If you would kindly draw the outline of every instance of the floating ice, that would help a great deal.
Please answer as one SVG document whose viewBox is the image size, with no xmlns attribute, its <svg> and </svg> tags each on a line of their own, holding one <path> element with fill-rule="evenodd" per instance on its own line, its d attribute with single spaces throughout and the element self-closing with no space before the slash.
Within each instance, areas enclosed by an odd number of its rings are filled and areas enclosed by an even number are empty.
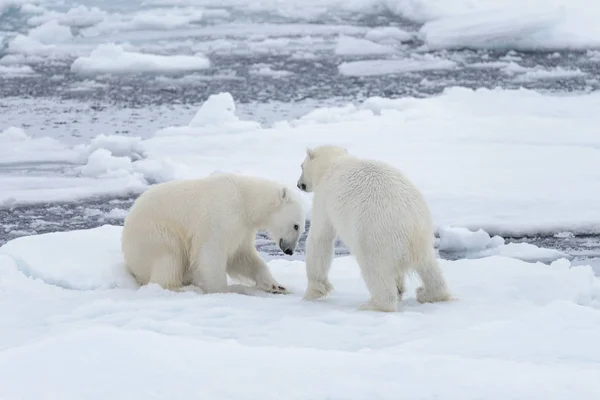
<svg viewBox="0 0 600 400">
<path fill-rule="evenodd" d="M 365 39 L 377 42 L 388 43 L 402 42 L 406 42 L 414 40 L 415 34 L 404 30 L 397 27 L 389 26 L 384 27 L 377 27 L 367 31 L 365 35 Z"/>
<path fill-rule="evenodd" d="M 195 115 L 187 126 L 177 127 L 172 127 L 161 129 L 156 132 L 156 136 L 175 136 L 179 135 L 200 136 L 217 134 L 222 133 L 239 133 L 245 131 L 250 131 L 260 129 L 260 124 L 253 121 L 241 121 L 235 113 L 235 103 L 230 93 L 225 92 L 212 95 L 203 103 Z"/>
<path fill-rule="evenodd" d="M 429 14 L 423 18 L 427 21 L 421 29 L 420 33 L 430 48 L 459 48 L 514 49 L 530 50 L 535 49 L 586 49 L 600 46 L 600 28 L 596 22 L 600 17 L 600 9 L 593 0 L 555 0 L 551 1 L 541 0 L 510 1 L 484 0 L 474 4 L 468 0 L 449 0 L 444 2 L 436 1 L 417 0 Z"/>
<path fill-rule="evenodd" d="M 70 28 L 67 26 L 59 25 L 57 21 L 52 20 L 29 31 L 28 36 L 32 39 L 44 44 L 52 44 L 68 42 L 72 40 L 73 38 Z"/>
<path fill-rule="evenodd" d="M 379 44 L 370 40 L 352 37 L 350 36 L 343 35 L 339 37 L 334 51 L 336 55 L 345 56 L 370 55 L 378 55 L 394 53 L 395 49 L 387 45 Z"/>
<path fill-rule="evenodd" d="M 504 239 L 499 236 L 490 237 L 488 233 L 480 229 L 474 232 L 462 227 L 441 227 L 438 232 L 440 237 L 439 248 L 441 250 L 456 252 L 479 251 L 487 248 L 496 247 L 504 244 Z"/>
<path fill-rule="evenodd" d="M 600 140 L 597 129 L 600 122 L 597 106 L 600 98 L 598 93 L 561 95 L 557 96 L 526 90 L 499 90 L 452 88 L 439 95 L 424 99 L 407 97 L 397 99 L 371 98 L 360 104 L 340 105 L 313 110 L 302 117 L 264 127 L 255 121 L 239 120 L 231 94 L 220 94 L 210 98 L 193 114 L 171 114 L 180 122 L 175 126 L 159 129 L 154 137 L 146 139 L 108 139 L 75 149 L 51 139 L 32 138 L 19 144 L 25 151 L 4 150 L 8 146 L 0 146 L 0 163 L 42 162 L 49 159 L 71 164 L 64 167 L 67 175 L 27 174 L 15 180 L 0 174 L 0 202 L 24 203 L 35 201 L 75 200 L 100 194 L 111 195 L 145 189 L 150 182 L 207 176 L 217 170 L 249 174 L 277 180 L 292 186 L 296 184 L 305 147 L 326 143 L 344 145 L 355 155 L 386 161 L 404 171 L 424 193 L 431 208 L 436 226 L 463 226 L 475 231 L 481 228 L 491 235 L 553 234 L 564 230 L 578 234 L 600 232 L 600 204 L 596 200 L 597 177 L 593 171 L 600 171 Z M 125 157 L 131 161 L 130 175 L 110 179 L 77 175 L 78 168 L 86 164 L 91 153 L 102 147 L 112 156 Z M 104 125 L 101 129 L 109 134 L 117 126 Z M 172 113 L 168 107 L 148 113 Z M 561 190 L 556 190 L 557 182 L 561 182 Z"/>
<path fill-rule="evenodd" d="M 75 60 L 71 66 L 71 70 L 76 73 L 83 74 L 93 74 L 106 73 L 123 74 L 153 72 L 175 72 L 201 70 L 209 67 L 209 60 L 202 55 L 196 55 L 192 56 L 184 55 L 175 55 L 167 56 L 141 53 L 126 51 L 120 46 L 113 44 L 99 45 L 88 57 L 80 57 Z"/>
<path fill-rule="evenodd" d="M 444 69 L 450 69 L 455 67 L 456 63 L 450 60 L 438 58 L 431 55 L 423 55 L 425 56 L 400 59 L 366 60 L 346 62 L 341 63 L 338 67 L 340 74 L 351 76 L 369 76 L 393 74 Z"/>
<path fill-rule="evenodd" d="M 29 66 L 8 66 L 0 65 L 0 76 L 25 76 L 34 75 L 35 71 Z"/>
</svg>

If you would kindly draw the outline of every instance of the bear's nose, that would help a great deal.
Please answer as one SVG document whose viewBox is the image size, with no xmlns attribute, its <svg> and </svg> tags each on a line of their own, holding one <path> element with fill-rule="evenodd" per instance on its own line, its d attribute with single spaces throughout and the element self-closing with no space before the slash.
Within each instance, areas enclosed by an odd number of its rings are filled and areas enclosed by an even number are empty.
<svg viewBox="0 0 600 400">
<path fill-rule="evenodd" d="M 302 190 L 306 190 L 306 186 L 303 182 L 302 184 L 298 184 L 298 188 L 300 188 Z"/>
</svg>

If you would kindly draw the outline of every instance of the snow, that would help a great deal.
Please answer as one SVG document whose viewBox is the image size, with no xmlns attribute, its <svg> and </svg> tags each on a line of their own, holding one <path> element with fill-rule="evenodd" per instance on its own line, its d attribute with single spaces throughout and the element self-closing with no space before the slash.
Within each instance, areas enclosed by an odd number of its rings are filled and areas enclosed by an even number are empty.
<svg viewBox="0 0 600 400">
<path fill-rule="evenodd" d="M 541 262 L 552 262 L 563 258 L 567 259 L 571 258 L 566 253 L 553 249 L 541 248 L 535 245 L 528 243 L 505 243 L 505 239 L 497 235 L 493 237 L 483 230 L 471 231 L 462 227 L 442 227 L 438 230 L 439 238 L 438 249 L 448 252 L 457 253 L 464 257 L 472 259 L 498 255 L 530 262 L 540 261 Z"/>
<path fill-rule="evenodd" d="M 185 55 L 172 55 L 168 56 L 160 55 L 139 53 L 125 50 L 121 46 L 113 44 L 104 44 L 98 46 L 89 56 L 80 57 L 75 60 L 71 66 L 71 70 L 76 73 L 83 74 L 93 74 L 110 73 L 119 74 L 153 72 L 170 72 L 193 71 L 208 68 L 210 64 L 208 59 L 201 54 L 197 54 L 193 56 Z"/>
<path fill-rule="evenodd" d="M 119 157 L 128 157 L 135 161 L 144 157 L 143 150 L 141 146 L 141 137 L 130 137 L 114 135 L 107 136 L 109 135 L 100 134 L 92 139 L 89 144 L 85 147 L 88 153 L 90 154 L 99 149 L 104 149 L 109 151 L 113 155 Z"/>
<path fill-rule="evenodd" d="M 80 168 L 82 176 L 99 177 L 124 176 L 129 176 L 132 170 L 132 162 L 130 158 L 126 157 L 113 156 L 110 151 L 102 148 L 99 148 L 89 155 L 87 163 Z"/>
<path fill-rule="evenodd" d="M 516 90 L 450 88 L 440 95 L 427 98 L 370 98 L 361 103 L 315 109 L 296 119 L 284 120 L 268 126 L 239 117 L 235 99 L 228 92 L 212 95 L 184 124 L 158 129 L 154 136 L 125 138 L 109 134 L 97 137 L 85 146 L 72 146 L 44 137 L 18 141 L 15 145 L 24 150 L 16 152 L 0 145 L 0 161 L 16 163 L 63 162 L 60 175 L 27 173 L 22 182 L 16 176 L 0 175 L 0 183 L 5 188 L 0 195 L 0 204 L 8 204 L 77 199 L 100 194 L 110 195 L 143 191 L 152 182 L 208 176 L 216 171 L 227 171 L 267 177 L 295 187 L 305 147 L 328 143 L 346 146 L 354 155 L 387 161 L 404 171 L 423 192 L 431 208 L 436 227 L 455 226 L 484 231 L 491 235 L 553 234 L 564 230 L 579 234 L 600 232 L 600 204 L 596 201 L 600 170 L 600 138 L 597 134 L 600 116 L 597 112 L 599 93 L 550 95 L 524 89 Z M 310 196 L 302 195 L 306 205 L 310 205 Z"/>
<path fill-rule="evenodd" d="M 503 2 L 495 0 L 481 0 L 474 2 L 467 0 L 439 0 L 435 1 L 417 0 L 415 2 L 401 3 L 397 12 L 411 12 L 406 8 L 417 5 L 411 9 L 421 11 L 409 16 L 426 22 L 419 31 L 429 48 L 461 48 L 512 49 L 530 50 L 541 49 L 587 49 L 591 47 L 600 47 L 600 27 L 594 23 L 600 16 L 600 9 L 593 0 L 532 0 L 518 1 L 514 0 Z"/>
<path fill-rule="evenodd" d="M 584 77 L 588 74 L 584 72 L 577 68 L 569 69 L 558 67 L 550 70 L 546 69 L 542 69 L 538 68 L 530 70 L 522 74 L 515 78 L 515 81 L 521 82 L 525 82 L 535 80 L 554 80 L 577 77 Z"/>
<path fill-rule="evenodd" d="M 493 237 L 492 239 L 488 233 L 481 229 L 474 232 L 462 227 L 442 227 L 437 231 L 440 237 L 438 249 L 442 250 L 455 252 L 468 251 L 479 251 L 491 247 L 496 247 L 504 244 L 504 239 L 499 236 Z"/>
<path fill-rule="evenodd" d="M 0 132 L 0 163 L 52 162 L 60 161 L 67 162 L 77 162 L 79 159 L 79 153 L 75 150 L 57 140 L 48 137 L 36 138 L 32 138 L 26 134 L 24 130 L 18 127 L 11 126 Z"/>
<path fill-rule="evenodd" d="M 550 262 L 565 258 L 568 258 L 567 254 L 558 250 L 553 249 L 541 248 L 532 244 L 526 243 L 507 243 L 507 244 L 489 248 L 468 255 L 467 258 L 480 258 L 494 255 L 505 256 L 525 261 L 529 261 Z"/>
<path fill-rule="evenodd" d="M 392 26 L 387 26 L 383 27 L 377 27 L 370 30 L 365 33 L 365 39 L 372 41 L 386 43 L 403 42 L 407 42 L 411 41 L 415 39 L 415 34 L 399 28 Z"/>
<path fill-rule="evenodd" d="M 99 228 L 88 230 L 83 234 L 79 231 L 75 231 L 17 238 L 0 247 L 0 254 L 9 254 L 15 261 L 21 273 L 34 279 L 39 279 L 48 284 L 68 289 L 81 290 L 107 289 L 119 286 L 132 286 L 134 281 L 123 268 L 120 247 L 114 245 L 115 237 L 119 242 L 121 228 L 107 225 Z M 90 260 L 103 260 L 95 266 L 87 264 Z M 110 244 L 106 246 L 101 245 L 94 248 L 90 245 L 94 242 Z"/>
<path fill-rule="evenodd" d="M 376 43 L 370 40 L 352 37 L 350 36 L 343 35 L 339 37 L 334 51 L 336 55 L 345 56 L 372 55 L 378 55 L 394 53 L 395 49 L 389 46 Z"/>
<path fill-rule="evenodd" d="M 155 136 L 203 136 L 224 133 L 232 134 L 247 131 L 253 131 L 260 129 L 260 125 L 253 121 L 242 121 L 235 113 L 236 108 L 234 100 L 230 93 L 218 93 L 210 96 L 201 106 L 195 115 L 187 126 L 165 128 L 157 131 Z"/>
<path fill-rule="evenodd" d="M 157 41 L 179 37 L 218 36 L 237 37 L 250 44 L 253 35 L 261 35 L 266 38 L 300 36 L 306 38 L 331 35 L 355 35 L 364 37 L 355 39 L 377 42 L 360 47 L 371 54 L 384 54 L 384 48 L 377 49 L 376 44 L 387 46 L 422 39 L 427 48 L 469 48 L 534 50 L 539 49 L 587 49 L 600 47 L 600 29 L 596 22 L 600 17 L 600 10 L 593 0 L 419 0 L 402 1 L 394 0 L 308 0 L 300 3 L 287 0 L 265 0 L 258 2 L 246 0 L 225 0 L 217 5 L 208 0 L 142 2 L 122 5 L 111 1 L 107 4 L 96 1 L 79 4 L 69 1 L 54 4 L 47 2 L 29 4 L 25 1 L 5 0 L 0 3 L 0 10 L 5 10 L 10 5 L 17 5 L 32 30 L 49 23 L 54 24 L 54 32 L 59 33 L 56 27 L 81 29 L 78 36 L 106 44 L 107 40 L 118 42 L 141 41 Z M 343 24 L 361 17 L 377 17 L 390 14 L 392 19 L 407 20 L 422 25 L 417 33 L 393 26 L 369 28 Z M 246 23 L 230 22 L 238 15 L 261 15 L 299 23 Z M 63 29 L 64 36 L 46 36 L 45 40 L 68 39 L 69 32 Z M 323 23 L 323 19 L 339 21 L 338 25 Z"/>
<path fill-rule="evenodd" d="M 418 57 L 395 59 L 366 60 L 346 62 L 341 63 L 338 67 L 340 74 L 350 76 L 367 76 L 391 74 L 397 74 L 421 71 L 451 69 L 455 67 L 456 63 L 450 60 L 443 59 L 432 55 L 425 55 Z"/>
<path fill-rule="evenodd" d="M 47 22 L 42 25 L 30 30 L 28 35 L 31 39 L 36 40 L 44 44 L 53 44 L 67 42 L 71 41 L 73 38 L 70 28 L 67 26 L 59 25 L 57 21 L 53 20 Z"/>
<path fill-rule="evenodd" d="M 7 49 L 9 53 L 13 53 L 25 55 L 43 55 L 51 53 L 54 49 L 54 45 L 46 45 L 35 39 L 24 35 L 18 34 L 8 43 L 8 47 Z"/>
<path fill-rule="evenodd" d="M 250 72 L 252 75 L 268 76 L 276 78 L 281 78 L 293 75 L 293 73 L 289 71 L 272 69 L 271 65 L 261 64 L 256 64 L 251 67 Z"/>
<path fill-rule="evenodd" d="M 104 399 L 117 396 L 135 400 L 152 396 L 180 399 L 198 396 L 223 399 L 280 399 L 368 398 L 397 399 L 398 393 L 421 399 L 451 398 L 554 399 L 574 398 L 593 399 L 600 390 L 600 350 L 596 344 L 600 331 L 600 281 L 588 266 L 573 266 L 565 259 L 547 265 L 494 256 L 476 260 L 439 261 L 456 300 L 443 304 L 417 304 L 414 292 L 420 281 L 411 276 L 407 281 L 407 293 L 397 313 L 358 312 L 356 308 L 369 297 L 353 257 L 335 258 L 330 274 L 335 290 L 327 300 L 311 303 L 300 300 L 307 283 L 303 261 L 278 259 L 268 262 L 274 276 L 292 292 L 288 295 L 257 297 L 229 294 L 204 295 L 169 292 L 152 285 L 139 288 L 122 268 L 119 227 L 106 225 L 95 229 L 21 237 L 0 247 L 0 312 L 4 317 L 0 337 L 1 398 L 40 399 L 48 394 L 61 399 Z"/>
<path fill-rule="evenodd" d="M 31 67 L 26 65 L 24 66 L 8 66 L 0 65 L 0 76 L 29 76 L 35 74 L 35 71 Z"/>
</svg>

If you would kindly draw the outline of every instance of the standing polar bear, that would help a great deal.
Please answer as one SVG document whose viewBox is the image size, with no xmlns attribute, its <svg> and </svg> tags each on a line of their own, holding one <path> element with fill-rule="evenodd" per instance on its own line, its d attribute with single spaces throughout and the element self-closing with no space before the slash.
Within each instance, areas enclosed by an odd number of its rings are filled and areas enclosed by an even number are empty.
<svg viewBox="0 0 600 400">
<path fill-rule="evenodd" d="M 417 289 L 417 301 L 422 302 L 448 301 L 449 297 L 444 278 L 436 260 L 433 242 L 434 238 L 432 219 L 427 205 L 421 193 L 400 171 L 382 162 L 360 159 L 349 155 L 344 148 L 332 146 L 321 146 L 307 151 L 298 185 L 301 190 L 314 193 L 311 227 L 307 239 L 306 260 L 308 283 L 305 299 L 314 300 L 325 296 L 333 289 L 328 277 L 333 255 L 333 243 L 337 234 L 343 240 L 357 260 L 364 280 L 371 295 L 371 300 L 361 306 L 361 310 L 396 311 L 398 301 L 405 291 L 404 278 L 409 269 L 415 269 L 424 285 Z"/>
<path fill-rule="evenodd" d="M 227 284 L 227 276 L 253 281 L 259 290 L 274 293 L 287 293 L 286 289 L 277 283 L 254 246 L 256 231 L 266 229 L 276 241 L 283 252 L 289 255 L 293 254 L 299 238 L 305 229 L 304 209 L 292 190 L 276 182 L 248 176 L 229 174 L 217 174 L 202 179 L 175 181 L 155 185 L 140 196 L 133 205 L 125 221 L 122 237 L 122 246 L 126 267 L 140 284 L 156 283 L 166 289 L 181 291 L 190 289 L 206 293 L 226 292 L 251 293 L 246 286 Z"/>
</svg>

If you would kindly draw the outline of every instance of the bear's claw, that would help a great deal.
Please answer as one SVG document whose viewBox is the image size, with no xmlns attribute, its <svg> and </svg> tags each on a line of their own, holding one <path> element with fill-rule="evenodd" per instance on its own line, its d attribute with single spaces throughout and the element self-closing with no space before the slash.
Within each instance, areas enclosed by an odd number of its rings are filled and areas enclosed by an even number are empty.
<svg viewBox="0 0 600 400">
<path fill-rule="evenodd" d="M 286 294 L 290 292 L 284 287 L 279 285 L 273 284 L 270 288 L 266 290 L 267 292 L 275 294 Z"/>
</svg>

